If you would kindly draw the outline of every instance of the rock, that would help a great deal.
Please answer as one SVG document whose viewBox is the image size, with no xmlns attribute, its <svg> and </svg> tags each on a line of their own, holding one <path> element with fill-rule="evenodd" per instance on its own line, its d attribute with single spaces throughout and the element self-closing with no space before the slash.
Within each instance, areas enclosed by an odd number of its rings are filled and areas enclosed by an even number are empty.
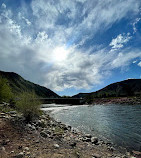
<svg viewBox="0 0 141 158">
<path fill-rule="evenodd" d="M 43 116 L 42 114 L 41 119 L 46 119 L 47 118 L 44 114 Z"/>
<path fill-rule="evenodd" d="M 15 152 L 13 151 L 10 152 L 11 154 Z"/>
<path fill-rule="evenodd" d="M 101 158 L 101 155 L 100 155 L 96 153 L 92 155 L 93 157 L 94 158 Z"/>
<path fill-rule="evenodd" d="M 107 146 L 111 145 L 111 142 L 107 142 L 106 144 Z"/>
<path fill-rule="evenodd" d="M 83 139 L 82 137 L 82 141 L 87 142 L 91 142 L 91 138 L 84 137 Z"/>
<path fill-rule="evenodd" d="M 12 114 L 17 114 L 17 112 L 15 111 L 10 111 L 7 113 Z"/>
<path fill-rule="evenodd" d="M 26 155 L 30 156 L 30 152 L 27 152 Z"/>
<path fill-rule="evenodd" d="M 1 147 L 1 150 L 4 151 L 5 151 L 5 147 Z"/>
<path fill-rule="evenodd" d="M 67 125 L 69 126 L 67 126 L 68 130 L 71 130 L 71 126 Z"/>
<path fill-rule="evenodd" d="M 5 116 L 5 113 L 0 113 L 1 116 Z"/>
<path fill-rule="evenodd" d="M 98 142 L 98 138 L 97 137 L 93 137 L 92 136 L 91 141 L 93 144 L 97 144 Z"/>
<path fill-rule="evenodd" d="M 38 126 L 43 128 L 46 127 L 46 121 L 42 119 L 40 120 L 38 120 Z"/>
<path fill-rule="evenodd" d="M 125 155 L 123 155 L 122 158 L 129 158 Z"/>
<path fill-rule="evenodd" d="M 137 151 L 135 151 L 133 150 L 132 152 L 134 156 L 136 156 L 141 157 L 141 152 Z"/>
<path fill-rule="evenodd" d="M 16 158 L 23 158 L 24 157 L 24 153 L 22 152 L 21 152 L 17 155 L 13 157 Z"/>
<path fill-rule="evenodd" d="M 115 149 L 113 147 L 109 147 L 109 145 L 107 148 L 108 150 L 113 152 Z"/>
<path fill-rule="evenodd" d="M 89 134 L 86 134 L 85 137 L 89 138 L 93 137 Z"/>
<path fill-rule="evenodd" d="M 11 116 L 5 116 L 6 119 L 11 119 Z"/>
<path fill-rule="evenodd" d="M 27 124 L 27 127 L 30 128 L 33 126 L 31 124 Z"/>
<path fill-rule="evenodd" d="M 65 125 L 63 128 L 64 130 L 68 130 L 68 129 Z"/>
<path fill-rule="evenodd" d="M 32 130 L 36 130 L 36 128 L 33 124 L 31 128 Z"/>
<path fill-rule="evenodd" d="M 22 149 L 22 146 L 18 146 L 18 149 Z"/>
<path fill-rule="evenodd" d="M 5 118 L 7 117 L 3 115 L 1 116 L 0 117 L 1 118 Z"/>
<path fill-rule="evenodd" d="M 40 134 L 42 137 L 47 138 L 48 136 L 46 132 L 42 131 Z"/>
<path fill-rule="evenodd" d="M 130 152 L 126 152 L 126 155 L 129 156 L 130 156 Z"/>
<path fill-rule="evenodd" d="M 3 140 L 1 144 L 2 145 L 7 145 L 10 141 L 8 138 L 7 140 Z"/>
<path fill-rule="evenodd" d="M 70 142 L 70 146 L 74 148 L 75 146 L 76 148 L 76 142 L 72 142 L 71 144 Z"/>
<path fill-rule="evenodd" d="M 12 114 L 9 116 L 13 117 L 17 117 L 17 114 Z"/>
<path fill-rule="evenodd" d="M 57 148 L 61 147 L 57 144 L 54 144 L 55 149 L 56 148 Z"/>
<path fill-rule="evenodd" d="M 39 143 L 39 140 L 36 140 L 35 143 Z"/>
<path fill-rule="evenodd" d="M 43 130 L 46 134 L 51 135 L 51 131 L 46 129 Z"/>
<path fill-rule="evenodd" d="M 27 147 L 24 148 L 25 151 L 29 151 L 29 148 Z"/>
</svg>

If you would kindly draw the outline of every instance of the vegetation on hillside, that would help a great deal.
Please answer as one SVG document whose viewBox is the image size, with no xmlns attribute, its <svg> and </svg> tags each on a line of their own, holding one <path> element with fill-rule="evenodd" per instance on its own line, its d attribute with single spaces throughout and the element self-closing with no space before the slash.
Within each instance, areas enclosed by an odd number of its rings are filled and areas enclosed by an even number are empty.
<svg viewBox="0 0 141 158">
<path fill-rule="evenodd" d="M 8 72 L 0 71 L 0 77 L 2 77 L 8 80 L 9 84 L 9 86 L 10 86 L 13 93 L 17 95 L 18 95 L 23 92 L 28 91 L 26 92 L 30 92 L 34 91 L 37 96 L 43 98 L 59 98 L 60 96 L 55 93 L 49 89 L 48 89 L 45 87 L 38 85 L 26 80 L 19 75 L 13 72 Z"/>
<path fill-rule="evenodd" d="M 129 79 L 127 80 L 126 80 L 119 82 L 114 83 L 109 85 L 102 89 L 101 89 L 98 91 L 90 93 L 85 98 L 86 102 L 89 103 L 93 102 L 96 98 L 109 98 L 126 97 L 140 97 L 141 95 L 141 79 Z"/>
<path fill-rule="evenodd" d="M 10 102 L 12 100 L 13 96 L 11 89 L 9 85 L 9 83 L 7 79 L 0 77 L 0 102 Z"/>
</svg>

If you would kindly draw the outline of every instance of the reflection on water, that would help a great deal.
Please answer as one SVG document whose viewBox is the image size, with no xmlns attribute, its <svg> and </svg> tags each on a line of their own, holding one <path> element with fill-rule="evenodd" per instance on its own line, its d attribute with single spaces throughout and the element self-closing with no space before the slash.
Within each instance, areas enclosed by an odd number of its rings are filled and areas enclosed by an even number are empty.
<svg viewBox="0 0 141 158">
<path fill-rule="evenodd" d="M 53 113 L 53 117 L 59 121 L 63 122 L 63 123 L 71 125 L 73 127 L 77 128 L 83 132 L 88 133 L 99 136 L 105 139 L 107 139 L 118 145 L 124 146 L 128 148 L 139 150 L 141 146 L 141 105 L 133 106 L 110 105 L 106 105 L 106 106 L 102 105 L 88 106 L 62 106 L 58 107 L 50 107 Z"/>
</svg>

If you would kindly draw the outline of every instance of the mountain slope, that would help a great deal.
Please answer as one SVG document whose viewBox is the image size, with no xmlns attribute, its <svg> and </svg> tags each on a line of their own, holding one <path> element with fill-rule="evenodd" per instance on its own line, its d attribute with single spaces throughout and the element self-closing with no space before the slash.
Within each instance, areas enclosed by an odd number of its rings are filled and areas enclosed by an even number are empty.
<svg viewBox="0 0 141 158">
<path fill-rule="evenodd" d="M 90 94 L 91 93 L 79 93 L 73 96 L 71 97 L 74 98 L 83 98 Z"/>
<path fill-rule="evenodd" d="M 109 85 L 102 89 L 95 92 L 89 93 L 88 97 L 87 95 L 86 98 L 87 99 L 97 98 L 110 97 L 118 97 L 133 96 L 137 96 L 141 95 L 141 79 L 129 79 L 127 80 L 126 80 L 119 82 L 114 83 Z"/>
<path fill-rule="evenodd" d="M 7 79 L 11 88 L 13 93 L 18 95 L 20 93 L 24 91 L 32 92 L 33 91 L 40 97 L 46 98 L 50 97 L 51 98 L 57 98 L 61 96 L 59 96 L 55 93 L 49 89 L 46 88 L 42 86 L 38 85 L 26 80 L 19 75 L 13 72 L 8 72 L 0 71 L 0 77 L 5 78 Z"/>
</svg>

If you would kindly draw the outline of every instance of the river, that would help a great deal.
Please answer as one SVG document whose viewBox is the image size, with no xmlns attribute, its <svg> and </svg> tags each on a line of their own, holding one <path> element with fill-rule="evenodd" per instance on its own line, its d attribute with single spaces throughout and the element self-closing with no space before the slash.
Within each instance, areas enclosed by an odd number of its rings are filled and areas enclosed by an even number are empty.
<svg viewBox="0 0 141 158">
<path fill-rule="evenodd" d="M 141 150 L 141 105 L 137 105 L 131 106 L 127 105 L 98 105 L 90 106 L 86 105 L 80 106 L 68 106 L 51 104 L 49 105 L 45 105 L 43 106 L 48 108 L 42 108 L 45 110 L 51 110 L 51 116 L 53 116 L 56 120 L 68 125 L 70 125 L 75 128 L 76 128 L 84 133 L 89 133 L 95 136 L 97 136 L 103 139 L 113 143 L 118 146 L 126 147 L 127 149 L 132 150 Z"/>
</svg>

